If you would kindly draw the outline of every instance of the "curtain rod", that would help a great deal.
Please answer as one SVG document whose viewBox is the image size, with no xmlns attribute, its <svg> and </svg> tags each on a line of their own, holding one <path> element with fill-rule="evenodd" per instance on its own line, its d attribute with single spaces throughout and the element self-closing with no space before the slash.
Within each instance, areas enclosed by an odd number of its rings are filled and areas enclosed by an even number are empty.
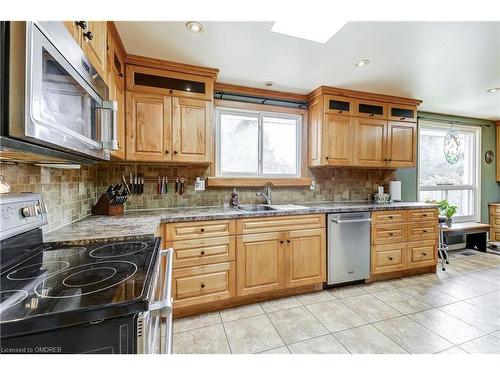
<svg viewBox="0 0 500 375">
<path fill-rule="evenodd" d="M 489 127 L 492 125 L 486 124 L 481 124 L 466 122 L 454 120 L 446 120 L 437 118 L 422 116 L 417 116 L 418 121 L 419 120 L 425 120 L 432 121 L 436 122 L 447 123 L 451 125 L 457 125 L 476 126 L 485 127 Z"/>
</svg>

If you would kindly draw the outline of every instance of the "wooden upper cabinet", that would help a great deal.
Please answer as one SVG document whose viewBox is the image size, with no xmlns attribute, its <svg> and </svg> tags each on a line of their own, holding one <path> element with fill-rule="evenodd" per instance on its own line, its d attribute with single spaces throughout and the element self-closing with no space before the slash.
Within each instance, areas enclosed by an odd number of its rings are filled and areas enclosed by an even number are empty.
<svg viewBox="0 0 500 375">
<path fill-rule="evenodd" d="M 352 148 L 354 137 L 354 121 L 353 117 L 328 114 L 324 116 L 323 135 L 324 164 L 332 166 L 347 166 L 352 165 L 353 159 L 353 146 Z"/>
<path fill-rule="evenodd" d="M 330 95 L 324 95 L 324 103 L 325 113 L 331 114 L 344 115 L 350 115 L 354 114 L 354 100 L 350 98 L 340 96 Z"/>
<path fill-rule="evenodd" d="M 114 79 L 121 82 L 122 86 L 125 86 L 125 80 L 124 82 L 125 72 L 125 52 L 122 48 L 121 40 L 119 40 L 119 36 L 113 23 L 114 22 L 108 21 L 107 44 L 107 65 L 108 73 L 114 75 Z"/>
<path fill-rule="evenodd" d="M 497 121 L 496 124 L 496 180 L 500 182 L 500 121 Z"/>
<path fill-rule="evenodd" d="M 172 161 L 187 162 L 209 162 L 212 136 L 212 120 L 211 116 L 212 112 L 212 103 L 208 101 L 202 100 L 172 97 L 172 110 L 173 148 Z"/>
<path fill-rule="evenodd" d="M 387 163 L 389 167 L 399 168 L 400 167 L 413 167 L 416 163 L 416 123 L 410 123 L 389 121 L 387 127 Z"/>
<path fill-rule="evenodd" d="M 386 167 L 386 160 L 385 142 L 387 130 L 387 122 L 384 120 L 359 118 L 355 120 L 354 162 L 354 165 L 366 167 Z"/>
<path fill-rule="evenodd" d="M 279 232 L 273 232 L 265 234 L 258 234 L 237 236 L 237 252 L 236 256 L 237 274 L 237 295 L 239 296 L 271 291 L 283 288 L 285 284 L 284 275 L 284 256 L 283 245 L 284 241 L 283 234 Z"/>
<path fill-rule="evenodd" d="M 320 229 L 298 230 L 289 232 L 285 234 L 286 254 L 286 261 L 287 269 L 285 273 L 286 287 L 295 287 L 317 283 L 321 283 L 326 281 L 326 246 L 325 229 Z"/>
<path fill-rule="evenodd" d="M 131 65 L 127 65 L 127 90 L 138 92 L 144 92 L 196 99 L 213 100 L 213 78 L 198 75 L 190 74 L 164 69 L 159 69 L 141 66 Z"/>
<path fill-rule="evenodd" d="M 78 43 L 87 57 L 101 77 L 106 81 L 108 80 L 107 73 L 107 21 L 64 21 L 64 24 L 77 43 Z"/>
<path fill-rule="evenodd" d="M 417 110 L 416 106 L 396 104 L 388 104 L 387 113 L 388 113 L 387 118 L 390 120 L 398 121 L 415 122 L 417 121 Z"/>
<path fill-rule="evenodd" d="M 387 107 L 385 103 L 377 101 L 361 100 L 355 100 L 355 115 L 361 117 L 385 119 L 387 118 Z"/>
<path fill-rule="evenodd" d="M 321 166 L 324 162 L 322 145 L 324 138 L 322 134 L 323 122 L 323 102 L 321 96 L 315 98 L 309 103 L 308 112 L 308 141 L 309 145 L 308 149 L 309 157 L 308 156 L 309 166 Z"/>
<path fill-rule="evenodd" d="M 171 144 L 171 98 L 165 96 L 131 92 L 127 92 L 126 97 L 126 138 L 127 140 L 126 149 L 127 160 L 145 161 L 170 161 L 172 153 Z"/>
</svg>

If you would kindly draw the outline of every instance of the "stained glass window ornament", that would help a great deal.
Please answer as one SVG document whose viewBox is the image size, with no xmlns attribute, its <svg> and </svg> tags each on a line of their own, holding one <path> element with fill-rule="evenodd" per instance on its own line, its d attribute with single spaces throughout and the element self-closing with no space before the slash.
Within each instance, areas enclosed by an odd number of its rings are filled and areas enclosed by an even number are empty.
<svg viewBox="0 0 500 375">
<path fill-rule="evenodd" d="M 452 126 L 446 135 L 444 141 L 444 156 L 447 162 L 452 165 L 457 163 L 460 158 L 460 150 L 461 146 L 459 137 L 458 133 L 454 130 Z"/>
</svg>

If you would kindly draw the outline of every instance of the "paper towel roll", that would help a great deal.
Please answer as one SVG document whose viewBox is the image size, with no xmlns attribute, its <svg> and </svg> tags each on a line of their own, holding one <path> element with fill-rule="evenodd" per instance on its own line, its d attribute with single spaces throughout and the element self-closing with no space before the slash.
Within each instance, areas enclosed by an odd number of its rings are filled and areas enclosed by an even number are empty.
<svg viewBox="0 0 500 375">
<path fill-rule="evenodd" d="M 389 192 L 393 201 L 401 201 L 401 181 L 390 181 L 389 190 Z"/>
</svg>

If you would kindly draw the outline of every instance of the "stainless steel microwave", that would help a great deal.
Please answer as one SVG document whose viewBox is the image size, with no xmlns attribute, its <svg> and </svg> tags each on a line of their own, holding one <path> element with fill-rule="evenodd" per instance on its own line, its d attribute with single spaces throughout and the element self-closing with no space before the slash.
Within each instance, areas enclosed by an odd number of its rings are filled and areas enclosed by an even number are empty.
<svg viewBox="0 0 500 375">
<path fill-rule="evenodd" d="M 116 102 L 108 101 L 108 89 L 103 79 L 89 61 L 62 22 L 6 22 L 1 26 L 3 47 L 2 70 L 3 108 L 2 147 L 16 148 L 28 152 L 39 150 L 48 155 L 72 161 L 83 162 L 110 159 L 109 151 L 117 148 Z"/>
</svg>

